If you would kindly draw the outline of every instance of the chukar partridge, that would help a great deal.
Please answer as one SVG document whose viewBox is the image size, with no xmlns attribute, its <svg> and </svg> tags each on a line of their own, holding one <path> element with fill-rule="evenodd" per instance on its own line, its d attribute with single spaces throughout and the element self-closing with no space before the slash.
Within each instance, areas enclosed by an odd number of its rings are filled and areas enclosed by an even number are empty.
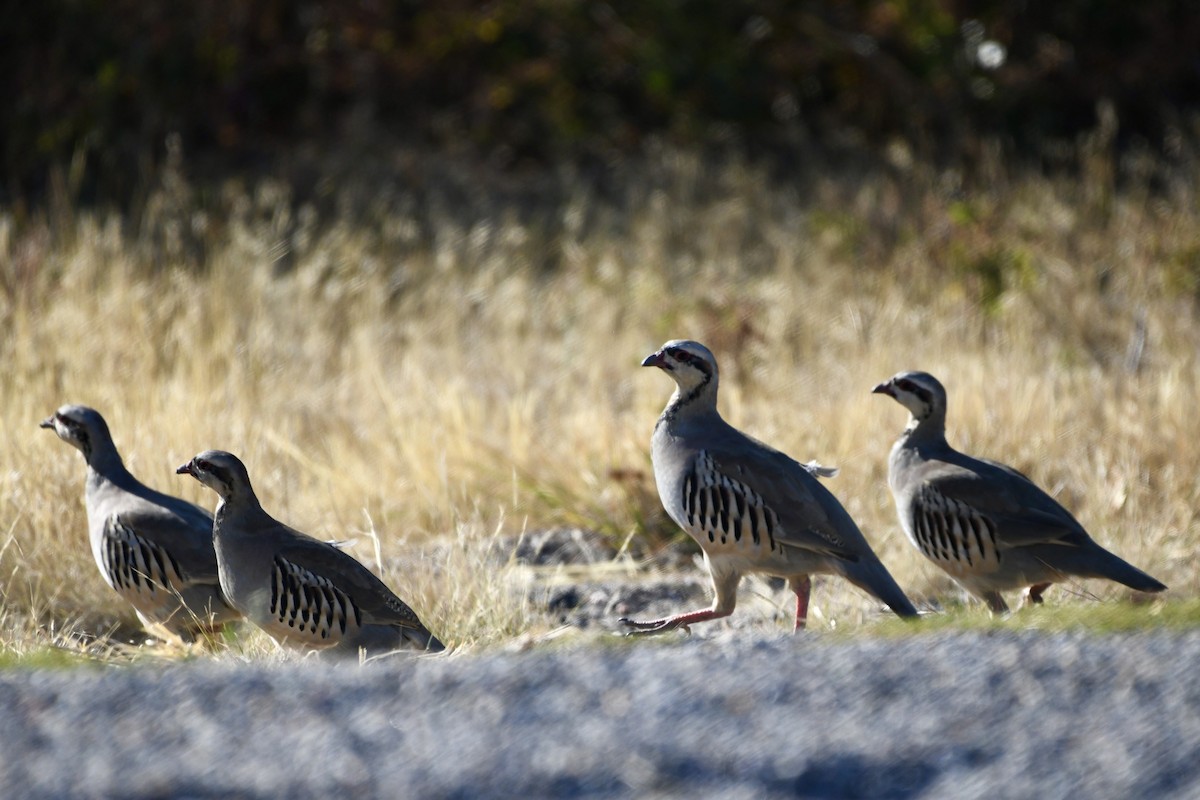
<svg viewBox="0 0 1200 800">
<path fill-rule="evenodd" d="M 954 450 L 945 439 L 947 396 L 943 384 L 926 372 L 901 372 L 872 390 L 892 397 L 910 412 L 910 421 L 892 449 L 889 460 L 889 481 L 902 527 L 913 545 L 973 595 L 984 600 L 994 613 L 1008 610 L 1001 591 L 1027 588 L 1026 601 L 1039 604 L 1047 587 L 1070 576 L 1105 578 L 1145 593 L 1166 590 L 1166 586 L 1098 545 L 1070 513 L 1023 474 L 1005 464 L 969 456 Z"/>
<path fill-rule="evenodd" d="M 671 340 L 645 359 L 641 366 L 661 368 L 678 384 L 653 431 L 651 454 L 659 496 L 669 516 L 697 541 L 704 553 L 715 595 L 711 608 L 644 622 L 623 619 L 624 623 L 642 633 L 655 633 L 730 615 L 734 611 L 739 580 L 747 572 L 785 578 L 797 597 L 795 629 L 805 627 L 812 574 L 839 575 L 883 601 L 899 616 L 915 617 L 918 613 L 869 546 L 861 531 L 839 502 L 813 475 L 830 475 L 833 471 L 799 462 L 726 424 L 717 410 L 718 368 L 714 355 L 696 341 Z"/>
<path fill-rule="evenodd" d="M 225 451 L 211 450 L 200 453 L 176 471 L 191 475 L 219 495 L 213 535 L 221 585 L 228 599 L 245 617 L 284 645 L 310 650 L 327 650 L 348 655 L 377 655 L 401 649 L 440 651 L 445 647 L 428 631 L 413 610 L 362 564 L 337 548 L 293 529 L 273 518 L 263 509 L 251 485 L 246 466 L 235 456 Z"/>
<path fill-rule="evenodd" d="M 114 444 L 104 418 L 94 409 L 79 405 L 64 405 L 39 425 L 54 430 L 61 439 L 79 449 L 88 464 L 85 499 L 92 553 L 105 582 L 136 609 L 138 617 L 149 629 L 159 626 L 172 634 L 188 640 L 240 615 L 229 605 L 221 592 L 212 535 L 212 517 L 208 512 L 184 500 L 157 492 L 140 483 L 126 468 Z"/>
</svg>

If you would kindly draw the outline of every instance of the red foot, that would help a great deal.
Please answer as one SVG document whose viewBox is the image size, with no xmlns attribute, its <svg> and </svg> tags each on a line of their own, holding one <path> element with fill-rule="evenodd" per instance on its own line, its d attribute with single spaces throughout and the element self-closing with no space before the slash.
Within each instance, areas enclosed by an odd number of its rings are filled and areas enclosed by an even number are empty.
<svg viewBox="0 0 1200 800">
<path fill-rule="evenodd" d="M 707 609 L 676 615 L 671 617 L 649 621 L 638 621 L 627 618 L 621 618 L 620 622 L 633 629 L 626 635 L 651 635 L 661 633 L 680 628 L 690 633 L 689 625 L 695 623 L 717 619 L 729 616 L 731 612 L 723 612 Z"/>
</svg>

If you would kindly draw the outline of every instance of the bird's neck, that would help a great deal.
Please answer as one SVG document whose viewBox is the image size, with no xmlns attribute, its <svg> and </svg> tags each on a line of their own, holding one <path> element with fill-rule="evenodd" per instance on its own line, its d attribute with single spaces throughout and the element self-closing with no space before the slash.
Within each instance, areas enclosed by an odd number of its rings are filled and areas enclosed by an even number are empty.
<svg viewBox="0 0 1200 800">
<path fill-rule="evenodd" d="M 937 443 L 945 443 L 945 417 L 944 413 L 931 412 L 928 416 L 921 418 L 911 417 L 908 425 L 901 436 L 901 442 L 911 446 L 916 446 Z"/>
<path fill-rule="evenodd" d="M 223 523 L 233 516 L 239 517 L 241 522 L 245 522 L 249 518 L 265 514 L 255 495 L 251 492 L 239 492 L 221 498 L 214 513 L 215 526 L 219 529 L 223 527 Z M 226 530 L 236 530 L 236 527 Z"/>
<path fill-rule="evenodd" d="M 677 387 L 660 417 L 659 424 L 668 424 L 700 418 L 709 415 L 717 415 L 717 387 L 715 378 L 709 378 L 697 385 L 686 390 L 681 387 Z"/>
<path fill-rule="evenodd" d="M 108 483 L 130 490 L 141 487 L 141 485 L 126 468 L 117 450 L 110 445 L 106 447 L 102 443 L 95 446 L 91 452 L 85 454 L 88 467 L 88 479 L 87 486 L 89 491 L 93 491 Z"/>
</svg>

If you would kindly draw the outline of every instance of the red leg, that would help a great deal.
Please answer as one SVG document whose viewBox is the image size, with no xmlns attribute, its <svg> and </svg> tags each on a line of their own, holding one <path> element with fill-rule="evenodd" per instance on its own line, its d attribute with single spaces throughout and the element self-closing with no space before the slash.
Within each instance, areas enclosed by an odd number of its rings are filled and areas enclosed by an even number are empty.
<svg viewBox="0 0 1200 800">
<path fill-rule="evenodd" d="M 806 625 L 811 588 L 811 578 L 807 575 L 789 578 L 789 587 L 796 593 L 796 613 L 794 631 L 805 629 Z"/>
<path fill-rule="evenodd" d="M 649 621 L 638 621 L 623 617 L 619 621 L 628 627 L 633 628 L 628 635 L 648 635 L 660 633 L 680 628 L 687 630 L 690 624 L 728 617 L 733 611 L 720 611 L 712 609 L 707 609 L 675 615 L 670 617 Z"/>
<path fill-rule="evenodd" d="M 687 630 L 690 624 L 728 617 L 733 613 L 736 603 L 737 586 L 740 579 L 739 573 L 716 568 L 708 559 L 706 554 L 714 591 L 714 599 L 712 608 L 679 614 L 660 619 L 648 621 L 637 621 L 622 617 L 620 622 L 632 629 L 628 635 L 645 635 L 661 633 L 679 628 Z"/>
</svg>

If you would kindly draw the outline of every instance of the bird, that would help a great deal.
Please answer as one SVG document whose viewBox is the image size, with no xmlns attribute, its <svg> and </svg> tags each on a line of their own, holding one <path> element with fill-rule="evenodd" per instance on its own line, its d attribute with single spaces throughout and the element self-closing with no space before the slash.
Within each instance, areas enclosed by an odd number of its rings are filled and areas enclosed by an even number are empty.
<svg viewBox="0 0 1200 800">
<path fill-rule="evenodd" d="M 641 366 L 661 368 L 677 385 L 656 424 L 651 441 L 651 457 L 659 496 L 667 514 L 700 545 L 711 577 L 714 599 L 710 608 L 648 621 L 620 620 L 635 633 L 658 633 L 728 616 L 735 610 L 738 583 L 745 572 L 785 578 L 796 599 L 795 631 L 806 626 L 812 574 L 837 574 L 883 601 L 901 617 L 916 617 L 918 612 L 882 564 L 847 511 L 816 477 L 830 477 L 837 471 L 811 462 L 805 465 L 730 426 L 717 409 L 718 367 L 714 354 L 701 343 L 689 340 L 670 340 L 644 359 Z"/>
<path fill-rule="evenodd" d="M 250 482 L 246 466 L 234 454 L 219 450 L 204 450 L 175 471 L 190 475 L 218 494 L 213 536 L 221 586 L 233 605 L 250 621 L 283 645 L 306 651 L 318 650 L 337 656 L 376 656 L 404 649 L 431 652 L 444 651 L 444 645 L 430 633 L 414 611 L 365 566 L 338 548 L 300 532 L 275 519 L 264 510 Z"/>
<path fill-rule="evenodd" d="M 927 372 L 900 372 L 872 390 L 893 398 L 910 412 L 910 421 L 890 452 L 888 480 L 902 527 L 913 546 L 997 614 L 1009 611 L 1001 592 L 1023 588 L 1025 604 L 1042 604 L 1045 590 L 1071 576 L 1108 579 L 1142 592 L 1162 592 L 1168 587 L 1097 544 L 1072 514 L 1022 473 L 1003 463 L 969 456 L 951 448 L 944 435 L 948 396 L 942 384 Z"/>
<path fill-rule="evenodd" d="M 213 541 L 213 518 L 207 511 L 187 501 L 147 488 L 127 470 L 101 414 L 91 407 L 67 403 L 39 425 L 54 431 L 61 439 L 80 450 L 88 467 L 85 494 L 91 549 L 104 581 L 135 609 L 138 617 L 150 632 L 191 642 L 242 616 L 228 603 L 221 590 Z"/>
</svg>

